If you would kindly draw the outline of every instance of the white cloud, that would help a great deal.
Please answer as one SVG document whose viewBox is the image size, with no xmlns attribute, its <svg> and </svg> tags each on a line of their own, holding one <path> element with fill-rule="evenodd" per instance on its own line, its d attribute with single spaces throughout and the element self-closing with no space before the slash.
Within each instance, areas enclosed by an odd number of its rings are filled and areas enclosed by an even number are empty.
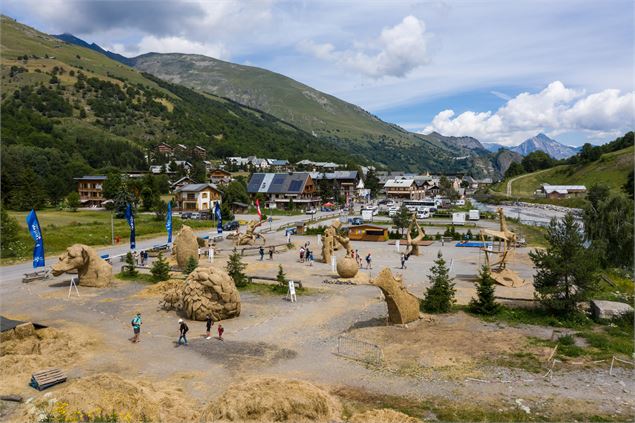
<svg viewBox="0 0 635 423">
<path fill-rule="evenodd" d="M 456 116 L 454 110 L 445 110 L 437 114 L 423 132 L 428 133 L 433 131 L 452 136 L 473 136 L 487 142 L 496 142 L 508 145 L 513 145 L 538 132 L 550 132 L 554 134 L 572 131 L 585 131 L 590 137 L 631 128 L 635 117 L 635 91 L 622 94 L 619 90 L 609 89 L 588 95 L 582 90 L 568 89 L 561 81 L 554 81 L 543 90 L 534 94 L 524 92 L 511 99 L 494 113 L 466 111 Z"/>
<path fill-rule="evenodd" d="M 129 57 L 133 57 L 146 52 L 171 53 L 199 54 L 219 59 L 226 60 L 230 58 L 229 50 L 221 43 L 208 43 L 192 41 L 182 37 L 164 37 L 160 38 L 152 35 L 148 36 L 144 36 L 136 46 L 132 47 L 127 47 L 120 44 L 113 44 L 112 51 Z"/>
<path fill-rule="evenodd" d="M 424 22 L 409 14 L 401 22 L 393 27 L 384 28 L 378 38 L 371 43 L 353 42 L 352 48 L 347 50 L 336 50 L 332 44 L 328 43 L 319 44 L 309 40 L 301 41 L 297 47 L 303 52 L 311 54 L 320 59 L 330 61 L 374 78 L 380 78 L 386 76 L 403 77 L 413 70 L 428 63 L 427 53 L 428 47 L 428 40 L 426 35 Z"/>
</svg>

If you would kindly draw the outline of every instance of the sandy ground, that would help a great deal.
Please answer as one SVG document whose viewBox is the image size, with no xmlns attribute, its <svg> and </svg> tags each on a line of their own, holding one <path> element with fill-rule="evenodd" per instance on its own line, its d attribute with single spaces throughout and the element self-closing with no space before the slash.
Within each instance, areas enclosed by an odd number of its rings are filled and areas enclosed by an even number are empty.
<svg viewBox="0 0 635 423">
<path fill-rule="evenodd" d="M 161 381 L 160 387 L 150 396 L 160 404 L 163 393 L 176 389 L 188 404 L 202 408 L 221 395 L 232 384 L 249 378 L 271 376 L 304 380 L 330 388 L 362 391 L 370 395 L 390 395 L 422 401 L 431 398 L 443 398 L 458 403 L 473 403 L 475 397 L 496 405 L 515 408 L 517 399 L 536 409 L 563 408 L 562 404 L 575 404 L 574 409 L 602 415 L 633 416 L 635 403 L 631 394 L 635 388 L 631 371 L 620 368 L 612 378 L 604 368 L 557 370 L 552 380 L 525 371 L 494 366 L 498 357 L 526 348 L 528 336 L 548 338 L 552 333 L 550 328 L 516 328 L 486 323 L 462 313 L 426 318 L 405 327 L 385 326 L 387 311 L 378 289 L 368 285 L 336 285 L 323 283 L 334 278 L 329 265 L 315 262 L 312 267 L 299 262 L 296 248 L 260 262 L 256 256 L 245 257 L 248 275 L 275 277 L 280 263 L 290 279 L 296 279 L 314 290 L 312 295 L 300 296 L 298 303 L 290 303 L 280 296 L 241 293 L 243 311 L 239 318 L 222 322 L 226 330 L 223 341 L 205 338 L 203 322 L 190 322 L 189 346 L 177 346 L 178 314 L 160 309 L 161 287 L 129 282 L 119 282 L 106 289 L 80 288 L 80 296 L 68 296 L 68 276 L 25 284 L 17 280 L 2 280 L 2 314 L 8 317 L 44 323 L 71 336 L 72 360 L 63 360 L 60 353 L 47 362 L 16 360 L 1 370 L 12 374 L 11 382 L 0 387 L 1 394 L 15 393 L 38 400 L 45 396 L 27 386 L 30 373 L 44 366 L 58 366 L 69 372 L 70 382 L 46 391 L 63 393 L 64 386 L 103 373 L 142 383 Z M 399 254 L 394 247 L 383 243 L 354 243 L 362 255 L 373 254 L 372 269 L 360 270 L 359 281 L 370 278 L 387 265 L 394 273 L 401 273 L 409 290 L 420 298 L 428 284 L 426 274 L 440 250 L 451 267 L 451 275 L 455 278 L 458 302 L 465 305 L 474 294 L 473 280 L 483 258 L 478 249 L 454 247 L 454 243 L 421 247 L 422 256 L 409 258 L 407 269 L 399 269 Z M 375 367 L 334 354 L 340 335 L 380 345 L 386 360 L 383 366 Z M 532 272 L 525 249 L 519 249 L 510 267 L 530 281 Z M 518 288 L 497 287 L 497 295 L 515 298 L 533 298 L 532 284 Z M 141 343 L 131 344 L 130 320 L 138 310 L 143 316 Z M 292 240 L 298 246 L 308 241 L 315 245 L 316 237 L 296 237 Z M 269 235 L 270 242 L 282 241 L 282 234 Z M 214 265 L 224 265 L 225 257 L 217 255 Z M 14 409 L 3 409 L 0 416 L 15 414 Z"/>
</svg>

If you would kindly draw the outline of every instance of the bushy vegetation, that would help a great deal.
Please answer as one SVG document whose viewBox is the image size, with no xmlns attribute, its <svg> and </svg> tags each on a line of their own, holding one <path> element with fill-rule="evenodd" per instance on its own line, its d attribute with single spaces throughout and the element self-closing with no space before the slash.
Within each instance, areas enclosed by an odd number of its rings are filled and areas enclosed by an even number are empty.
<svg viewBox="0 0 635 423">
<path fill-rule="evenodd" d="M 501 306 L 495 300 L 495 282 L 491 275 L 490 270 L 487 266 L 483 266 L 480 271 L 476 286 L 477 298 L 472 298 L 468 307 L 470 311 L 477 314 L 490 315 L 494 315 L 500 311 Z"/>
<path fill-rule="evenodd" d="M 247 285 L 248 281 L 247 277 L 244 273 L 244 269 L 246 268 L 246 264 L 243 263 L 240 253 L 234 248 L 233 252 L 229 257 L 226 268 L 227 272 L 234 282 L 237 288 L 243 287 Z"/>
<path fill-rule="evenodd" d="M 453 279 L 449 277 L 449 270 L 440 251 L 431 269 L 431 274 L 428 276 L 431 287 L 427 288 L 421 303 L 421 309 L 426 312 L 433 313 L 446 313 L 451 311 L 453 305 L 456 301 L 455 296 L 456 291 L 454 286 Z"/>
<path fill-rule="evenodd" d="M 168 280 L 170 276 L 169 271 L 170 273 L 170 267 L 167 261 L 160 252 L 158 256 L 154 262 L 151 269 L 151 273 L 153 276 L 155 282 L 163 281 Z"/>
</svg>

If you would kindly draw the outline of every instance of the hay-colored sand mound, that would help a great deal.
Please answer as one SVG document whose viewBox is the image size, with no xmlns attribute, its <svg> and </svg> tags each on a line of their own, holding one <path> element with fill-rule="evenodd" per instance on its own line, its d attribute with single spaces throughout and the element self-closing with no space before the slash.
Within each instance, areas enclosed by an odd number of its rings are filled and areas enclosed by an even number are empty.
<svg viewBox="0 0 635 423">
<path fill-rule="evenodd" d="M 266 422 L 317 422 L 338 421 L 341 413 L 340 404 L 325 391 L 305 381 L 283 379 L 279 378 L 259 378 L 242 383 L 230 386 L 222 396 L 212 402 L 205 412 L 206 421 Z"/>
<path fill-rule="evenodd" d="M 378 409 L 376 410 L 371 410 L 361 413 L 354 414 L 348 421 L 350 423 L 417 423 L 421 422 L 417 419 L 400 412 L 389 409 Z"/>
<path fill-rule="evenodd" d="M 137 297 L 161 297 L 167 292 L 171 290 L 176 288 L 184 283 L 184 279 L 169 279 L 169 280 L 156 283 L 148 286 L 136 294 Z"/>
<path fill-rule="evenodd" d="M 90 336 L 90 331 L 80 328 L 68 327 L 61 330 L 50 328 L 35 330 L 31 323 L 18 326 L 13 330 L 2 333 L 0 348 L 0 394 L 11 394 L 29 392 L 33 389 L 27 386 L 32 373 L 50 367 L 57 367 L 67 370 L 74 365 L 80 359 L 85 359 L 89 357 L 97 344 L 97 340 Z"/>
<path fill-rule="evenodd" d="M 115 374 L 109 373 L 103 373 L 70 381 L 58 390 L 52 392 L 55 404 L 49 405 L 50 398 L 40 401 L 37 405 L 39 410 L 43 409 L 52 412 L 56 417 L 62 405 L 66 415 L 73 416 L 77 412 L 99 414 L 100 410 L 107 414 L 115 412 L 121 421 L 153 421 L 170 422 L 195 421 L 198 416 L 198 406 L 179 391 L 172 389 L 163 389 L 161 384 L 147 381 L 127 380 Z"/>
</svg>

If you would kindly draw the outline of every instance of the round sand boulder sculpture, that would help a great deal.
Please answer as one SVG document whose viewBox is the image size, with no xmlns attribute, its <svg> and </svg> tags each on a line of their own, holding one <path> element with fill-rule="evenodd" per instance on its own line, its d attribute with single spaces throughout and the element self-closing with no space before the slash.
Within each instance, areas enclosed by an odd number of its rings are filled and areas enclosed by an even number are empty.
<svg viewBox="0 0 635 423">
<path fill-rule="evenodd" d="M 240 295 L 232 279 L 224 270 L 213 267 L 198 267 L 188 276 L 184 283 L 164 294 L 164 306 L 182 311 L 190 320 L 204 321 L 209 313 L 216 322 L 240 316 L 241 306 Z"/>
<path fill-rule="evenodd" d="M 198 265 L 198 253 L 199 245 L 196 236 L 190 227 L 184 224 L 181 229 L 177 234 L 174 241 L 173 253 L 176 258 L 177 265 L 181 268 L 185 267 L 189 258 L 193 256 Z"/>
<path fill-rule="evenodd" d="M 336 264 L 336 268 L 338 275 L 342 278 L 353 278 L 357 275 L 359 268 L 358 264 L 355 259 L 349 256 L 344 256 L 346 257 L 341 257 L 337 259 Z"/>
<path fill-rule="evenodd" d="M 66 252 L 59 257 L 59 262 L 55 264 L 51 267 L 52 275 L 57 276 L 75 270 L 77 271 L 79 281 L 78 285 L 89 287 L 105 287 L 110 285 L 112 277 L 112 266 L 98 255 L 95 249 L 86 245 L 80 244 L 75 244 L 67 248 Z"/>
</svg>

